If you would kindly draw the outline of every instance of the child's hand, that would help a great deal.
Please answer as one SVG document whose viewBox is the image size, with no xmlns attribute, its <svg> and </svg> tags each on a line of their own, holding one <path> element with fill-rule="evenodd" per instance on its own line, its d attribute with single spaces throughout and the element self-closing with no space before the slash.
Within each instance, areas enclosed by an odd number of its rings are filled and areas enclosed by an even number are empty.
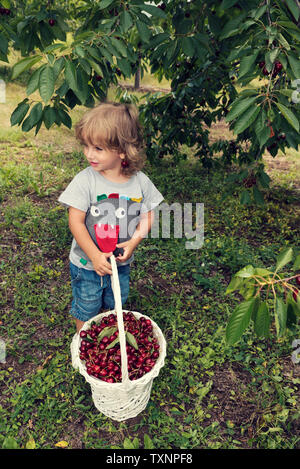
<svg viewBox="0 0 300 469">
<path fill-rule="evenodd" d="M 124 250 L 123 255 L 119 254 L 117 258 L 116 256 L 116 260 L 120 262 L 123 262 L 129 259 L 131 256 L 135 248 L 131 240 L 129 240 L 122 243 L 116 245 L 116 247 L 121 248 Z"/>
<path fill-rule="evenodd" d="M 93 266 L 95 270 L 98 275 L 103 276 L 107 274 L 111 275 L 112 273 L 112 269 L 111 265 L 108 261 L 107 259 L 113 254 L 112 252 L 108 253 L 104 253 L 99 251 L 99 253 L 96 257 L 92 259 Z"/>
</svg>

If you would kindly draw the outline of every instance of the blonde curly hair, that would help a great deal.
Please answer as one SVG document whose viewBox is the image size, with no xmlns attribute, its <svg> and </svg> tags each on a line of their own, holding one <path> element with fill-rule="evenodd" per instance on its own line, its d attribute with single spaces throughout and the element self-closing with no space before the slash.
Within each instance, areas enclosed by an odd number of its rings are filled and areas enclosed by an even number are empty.
<svg viewBox="0 0 300 469">
<path fill-rule="evenodd" d="M 98 105 L 87 112 L 75 126 L 75 134 L 77 139 L 83 144 L 88 142 L 93 145 L 116 151 L 125 154 L 125 160 L 128 164 L 127 168 L 122 166 L 122 173 L 126 176 L 130 176 L 141 170 L 145 163 L 145 156 L 143 144 L 143 134 L 142 127 L 139 121 L 137 108 L 130 104 L 107 102 Z"/>
</svg>

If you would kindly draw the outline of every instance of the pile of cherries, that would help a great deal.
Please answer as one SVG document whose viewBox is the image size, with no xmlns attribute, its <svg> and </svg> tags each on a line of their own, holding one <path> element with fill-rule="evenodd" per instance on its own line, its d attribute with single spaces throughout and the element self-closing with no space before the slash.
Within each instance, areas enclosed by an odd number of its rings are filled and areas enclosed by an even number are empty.
<svg viewBox="0 0 300 469">
<path fill-rule="evenodd" d="M 86 370 L 88 374 L 109 383 L 118 383 L 122 381 L 121 360 L 121 354 L 116 314 L 111 313 L 110 315 L 106 316 L 98 323 L 92 322 L 90 329 L 80 331 L 80 359 L 85 362 Z M 123 316 L 124 328 L 126 336 L 126 345 L 129 379 L 134 380 L 139 379 L 153 368 L 159 356 L 159 352 L 160 346 L 157 339 L 153 333 L 153 328 L 151 320 L 144 317 L 136 318 L 132 312 L 123 312 Z"/>
</svg>

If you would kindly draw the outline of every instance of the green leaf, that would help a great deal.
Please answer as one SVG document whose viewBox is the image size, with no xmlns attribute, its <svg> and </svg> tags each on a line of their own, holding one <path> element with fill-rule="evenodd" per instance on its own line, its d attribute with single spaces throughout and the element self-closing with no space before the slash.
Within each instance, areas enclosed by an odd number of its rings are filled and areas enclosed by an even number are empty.
<svg viewBox="0 0 300 469">
<path fill-rule="evenodd" d="M 44 103 L 47 103 L 52 96 L 54 92 L 54 88 L 55 84 L 54 74 L 52 66 L 48 65 L 46 65 L 46 67 L 41 71 L 39 79 L 39 90 L 42 100 L 43 98 Z"/>
<path fill-rule="evenodd" d="M 154 50 L 158 45 L 166 41 L 166 40 L 170 41 L 170 38 L 168 34 L 166 33 L 159 33 L 151 38 L 151 40 L 148 45 L 147 48 L 148 49 Z"/>
<path fill-rule="evenodd" d="M 253 65 L 256 60 L 257 56 L 259 52 L 257 50 L 253 55 L 245 57 L 242 58 L 240 64 L 239 72 L 238 73 L 238 77 L 239 79 L 243 76 L 247 74 Z"/>
<path fill-rule="evenodd" d="M 2 448 L 5 449 L 18 449 L 19 447 L 17 441 L 12 437 L 8 437 L 10 436 L 6 437 L 5 437 L 2 444 Z"/>
<path fill-rule="evenodd" d="M 241 289 L 240 290 L 240 294 L 245 298 L 243 299 L 248 300 L 253 297 L 254 297 L 255 293 L 256 293 L 256 289 L 255 289 L 254 285 L 252 285 L 245 283 Z"/>
<path fill-rule="evenodd" d="M 273 276 L 273 272 L 267 269 L 263 268 L 255 268 L 254 271 L 254 275 L 258 275 L 262 277 L 265 277 L 270 278 L 268 277 Z"/>
<path fill-rule="evenodd" d="M 36 56 L 26 57 L 18 62 L 13 66 L 12 71 L 11 79 L 13 80 L 19 76 L 22 73 L 29 69 L 43 58 L 39 55 Z"/>
<path fill-rule="evenodd" d="M 233 131 L 237 135 L 244 131 L 247 128 L 254 122 L 260 111 L 260 107 L 255 105 L 251 108 L 250 108 L 241 115 L 237 120 L 234 126 Z"/>
<path fill-rule="evenodd" d="M 106 347 L 106 350 L 108 350 L 112 348 L 118 343 L 119 343 L 119 337 L 118 337 Z"/>
<path fill-rule="evenodd" d="M 300 254 L 298 255 L 297 256 L 293 265 L 293 270 L 297 270 L 300 269 Z"/>
<path fill-rule="evenodd" d="M 130 345 L 136 349 L 137 350 L 138 350 L 138 346 L 137 342 L 135 338 L 130 332 L 126 331 L 125 336 L 126 334 L 126 339 L 129 345 Z"/>
<path fill-rule="evenodd" d="M 240 196 L 240 202 L 242 205 L 246 205 L 250 203 L 251 201 L 251 197 L 249 191 L 245 189 L 246 190 L 243 190 Z"/>
<path fill-rule="evenodd" d="M 279 109 L 285 118 L 296 131 L 299 132 L 299 122 L 297 118 L 290 109 L 283 105 L 277 102 L 276 101 L 276 105 Z"/>
<path fill-rule="evenodd" d="M 298 313 L 297 307 L 295 302 L 293 301 L 292 296 L 289 291 L 287 302 L 287 318 L 286 327 L 289 329 L 294 329 L 298 322 L 298 318 L 300 315 L 300 309 Z"/>
<path fill-rule="evenodd" d="M 299 18 L 300 11 L 298 6 L 295 0 L 286 0 L 286 2 L 290 11 L 297 22 L 298 22 Z"/>
<path fill-rule="evenodd" d="M 88 77 L 86 73 L 79 67 L 78 69 L 77 67 L 77 82 L 78 86 L 76 90 L 74 90 L 74 92 L 83 105 L 84 104 L 88 98 L 89 92 L 88 81 Z"/>
<path fill-rule="evenodd" d="M 287 314 L 287 306 L 284 302 L 282 298 L 278 297 L 276 297 L 275 304 L 275 324 L 277 333 L 277 337 L 281 337 L 283 334 L 286 328 Z"/>
<path fill-rule="evenodd" d="M 266 11 L 268 7 L 268 5 L 264 5 L 260 7 L 257 10 L 253 10 L 253 15 L 249 15 L 252 17 L 256 20 L 258 20 Z"/>
<path fill-rule="evenodd" d="M 255 185 L 252 187 L 254 199 L 257 204 L 262 206 L 265 205 L 265 204 L 262 192 L 258 189 L 257 185 Z"/>
<path fill-rule="evenodd" d="M 225 121 L 229 122 L 233 120 L 242 114 L 256 101 L 257 97 L 256 95 L 255 97 L 239 98 L 233 102 L 230 110 L 226 117 Z"/>
<path fill-rule="evenodd" d="M 233 292 L 237 290 L 241 287 L 243 283 L 243 279 L 239 277 L 235 277 L 235 275 L 230 282 L 225 292 L 226 295 Z"/>
<path fill-rule="evenodd" d="M 136 23 L 137 28 L 142 41 L 148 42 L 149 41 L 151 36 L 151 32 L 150 30 L 144 22 L 137 20 Z"/>
<path fill-rule="evenodd" d="M 29 115 L 24 121 L 22 125 L 22 131 L 27 132 L 33 128 L 42 118 L 43 111 L 41 102 L 37 102 L 33 107 Z"/>
<path fill-rule="evenodd" d="M 294 56 L 289 54 L 287 57 L 291 68 L 295 77 L 296 78 L 300 78 L 300 63 L 299 58 L 294 57 Z"/>
<path fill-rule="evenodd" d="M 107 48 L 103 47 L 99 47 L 99 51 L 106 60 L 107 60 L 111 63 L 113 63 L 113 58 L 111 54 L 110 53 Z"/>
<path fill-rule="evenodd" d="M 59 114 L 60 122 L 62 123 L 67 127 L 70 129 L 72 128 L 72 122 L 71 118 L 67 112 L 60 108 L 57 110 L 58 116 Z"/>
<path fill-rule="evenodd" d="M 70 88 L 74 91 L 77 89 L 77 83 L 76 68 L 73 62 L 66 60 L 65 69 L 65 78 Z"/>
<path fill-rule="evenodd" d="M 40 74 L 43 68 L 44 67 L 40 67 L 40 68 L 34 71 L 29 80 L 27 85 L 26 92 L 27 96 L 28 96 L 38 89 L 39 85 L 39 80 Z"/>
<path fill-rule="evenodd" d="M 235 277 L 247 278 L 252 277 L 254 273 L 254 269 L 252 265 L 248 265 L 246 266 L 235 274 Z"/>
<path fill-rule="evenodd" d="M 54 75 L 55 77 L 55 81 L 56 81 L 65 65 L 65 62 L 64 57 L 59 57 L 55 62 L 53 66 Z"/>
<path fill-rule="evenodd" d="M 195 52 L 193 41 L 190 37 L 183 37 L 181 41 L 181 46 L 183 51 L 185 55 L 192 58 Z"/>
<path fill-rule="evenodd" d="M 290 45 L 283 35 L 280 32 L 277 36 L 278 41 L 280 42 L 283 47 L 287 50 L 290 50 L 291 49 Z"/>
<path fill-rule="evenodd" d="M 269 184 L 271 180 L 267 173 L 266 173 L 263 171 L 261 171 L 258 175 L 258 177 L 259 181 L 263 188 L 269 188 Z"/>
<path fill-rule="evenodd" d="M 136 446 L 127 436 L 124 440 L 123 447 L 124 445 L 124 449 L 136 449 Z"/>
<path fill-rule="evenodd" d="M 29 109 L 30 105 L 27 103 L 28 99 L 26 97 L 26 100 L 20 103 L 17 107 L 13 112 L 10 118 L 11 125 L 13 126 L 17 124 L 20 125 L 20 124 L 24 118 L 27 113 Z"/>
<path fill-rule="evenodd" d="M 115 49 L 122 55 L 120 56 L 127 57 L 127 50 L 125 46 L 122 41 L 117 39 L 114 37 L 110 37 L 110 40 Z"/>
<path fill-rule="evenodd" d="M 255 125 L 255 129 L 256 136 L 259 142 L 260 148 L 265 144 L 270 137 L 270 131 L 269 127 L 261 123 L 261 115 L 260 118 L 256 119 Z"/>
<path fill-rule="evenodd" d="M 94 61 L 90 59 L 87 59 L 87 61 L 95 72 L 96 72 L 97 75 L 102 76 L 103 76 L 103 72 L 100 66 Z"/>
<path fill-rule="evenodd" d="M 144 449 L 154 449 L 155 447 L 152 441 L 148 435 L 146 434 L 144 434 Z"/>
<path fill-rule="evenodd" d="M 125 59 L 117 59 L 117 64 L 120 69 L 125 76 L 129 77 L 131 74 L 131 69 L 129 61 Z"/>
<path fill-rule="evenodd" d="M 55 123 L 56 117 L 56 112 L 54 108 L 49 106 L 44 107 L 43 120 L 46 128 L 48 129 Z"/>
<path fill-rule="evenodd" d="M 1 34 L 0 35 L 0 52 L 6 56 L 8 51 L 8 42 L 6 38 Z"/>
<path fill-rule="evenodd" d="M 143 3 L 142 5 L 134 5 L 137 7 L 141 8 L 143 12 L 144 11 L 145 11 L 151 15 L 160 18 L 164 19 L 167 18 L 167 17 L 163 10 L 155 6 Z"/>
<path fill-rule="evenodd" d="M 258 337 L 265 337 L 265 338 L 269 337 L 270 321 L 270 315 L 267 303 L 264 301 L 265 302 L 261 302 L 256 313 L 255 318 L 254 329 Z"/>
<path fill-rule="evenodd" d="M 107 326 L 109 327 L 105 327 L 100 333 L 97 338 L 97 342 L 100 343 L 101 340 L 105 337 L 111 336 L 112 335 L 116 332 L 117 328 L 118 327 L 112 326 Z"/>
<path fill-rule="evenodd" d="M 128 31 L 133 24 L 133 22 L 130 13 L 126 10 L 125 10 L 121 13 L 120 18 L 120 25 L 125 33 Z"/>
<path fill-rule="evenodd" d="M 292 248 L 288 248 L 281 252 L 277 257 L 276 268 L 276 273 L 279 269 L 280 270 L 287 264 L 292 261 L 293 255 L 293 250 Z"/>
<path fill-rule="evenodd" d="M 26 442 L 25 449 L 36 449 L 36 444 L 34 439 L 32 438 L 34 437 L 30 437 L 28 441 Z"/>
<path fill-rule="evenodd" d="M 220 9 L 225 10 L 233 6 L 237 3 L 237 0 L 223 0 L 220 6 Z"/>
<path fill-rule="evenodd" d="M 273 64 L 278 54 L 279 50 L 278 48 L 274 48 L 276 49 L 272 49 L 269 53 L 269 60 L 271 64 Z"/>
<path fill-rule="evenodd" d="M 243 23 L 244 20 L 247 15 L 247 12 L 243 13 L 238 16 L 234 18 L 229 20 L 225 25 L 222 30 L 219 37 L 219 41 L 230 37 L 238 33 L 240 24 Z"/>
<path fill-rule="evenodd" d="M 257 298 L 252 298 L 251 300 L 245 301 L 241 303 L 237 306 L 229 319 L 226 329 L 226 340 L 227 344 L 232 345 L 236 343 L 241 337 L 243 333 L 249 324 L 252 312 L 255 305 L 258 300 Z"/>
<path fill-rule="evenodd" d="M 115 0 L 103 0 L 97 5 L 97 9 L 102 10 L 106 8 L 111 5 L 114 1 Z"/>
<path fill-rule="evenodd" d="M 296 301 L 292 295 L 291 294 L 291 298 L 290 302 L 292 303 L 294 309 L 295 315 L 296 313 L 299 317 L 300 315 L 300 294 L 299 291 L 296 297 Z M 296 289 L 295 289 L 296 291 L 298 290 Z"/>
</svg>

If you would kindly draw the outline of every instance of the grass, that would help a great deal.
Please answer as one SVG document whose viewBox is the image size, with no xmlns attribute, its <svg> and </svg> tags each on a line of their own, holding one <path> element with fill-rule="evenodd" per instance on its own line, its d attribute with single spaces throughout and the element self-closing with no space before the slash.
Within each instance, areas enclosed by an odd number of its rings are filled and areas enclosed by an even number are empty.
<svg viewBox="0 0 300 469">
<path fill-rule="evenodd" d="M 205 243 L 200 250 L 185 249 L 185 239 L 146 239 L 137 249 L 132 270 L 130 295 L 125 309 L 142 312 L 153 318 L 162 329 L 168 343 L 166 364 L 154 382 L 148 407 L 139 416 L 119 424 L 99 413 L 94 407 L 89 386 L 71 366 L 69 345 L 76 328 L 69 314 L 71 294 L 68 266 L 68 256 L 71 239 L 65 211 L 57 203 L 58 196 L 76 173 L 86 165 L 70 130 L 63 128 L 43 130 L 35 137 L 33 132 L 24 135 L 18 128 L 9 128 L 9 114 L 25 91 L 20 85 L 7 84 L 7 102 L 0 113 L 1 145 L 0 195 L 1 311 L 0 336 L 6 347 L 6 363 L 1 365 L 0 448 L 54 448 L 58 444 L 70 448 L 105 449 L 122 448 L 191 449 L 195 448 L 218 449 L 260 448 L 300 449 L 299 424 L 300 366 L 291 362 L 293 338 L 300 338 L 299 326 L 280 340 L 260 340 L 254 337 L 250 328 L 236 347 L 226 347 L 224 336 L 227 320 L 238 299 L 232 296 L 225 296 L 225 291 L 232 274 L 249 263 L 267 267 L 272 266 L 279 251 L 286 246 L 299 247 L 297 220 L 299 216 L 299 159 L 293 150 L 273 160 L 266 155 L 267 168 L 272 177 L 271 190 L 266 192 L 266 207 L 241 206 L 237 196 L 220 201 L 227 170 L 207 173 L 191 155 L 188 161 L 173 165 L 171 160 L 162 160 L 158 167 L 146 166 L 145 171 L 164 195 L 167 203 L 203 202 L 205 207 Z M 212 129 L 212 138 L 229 131 L 219 125 Z M 84 109 L 79 108 L 71 112 L 75 123 Z M 277 160 L 285 163 L 275 167 Z"/>
</svg>

